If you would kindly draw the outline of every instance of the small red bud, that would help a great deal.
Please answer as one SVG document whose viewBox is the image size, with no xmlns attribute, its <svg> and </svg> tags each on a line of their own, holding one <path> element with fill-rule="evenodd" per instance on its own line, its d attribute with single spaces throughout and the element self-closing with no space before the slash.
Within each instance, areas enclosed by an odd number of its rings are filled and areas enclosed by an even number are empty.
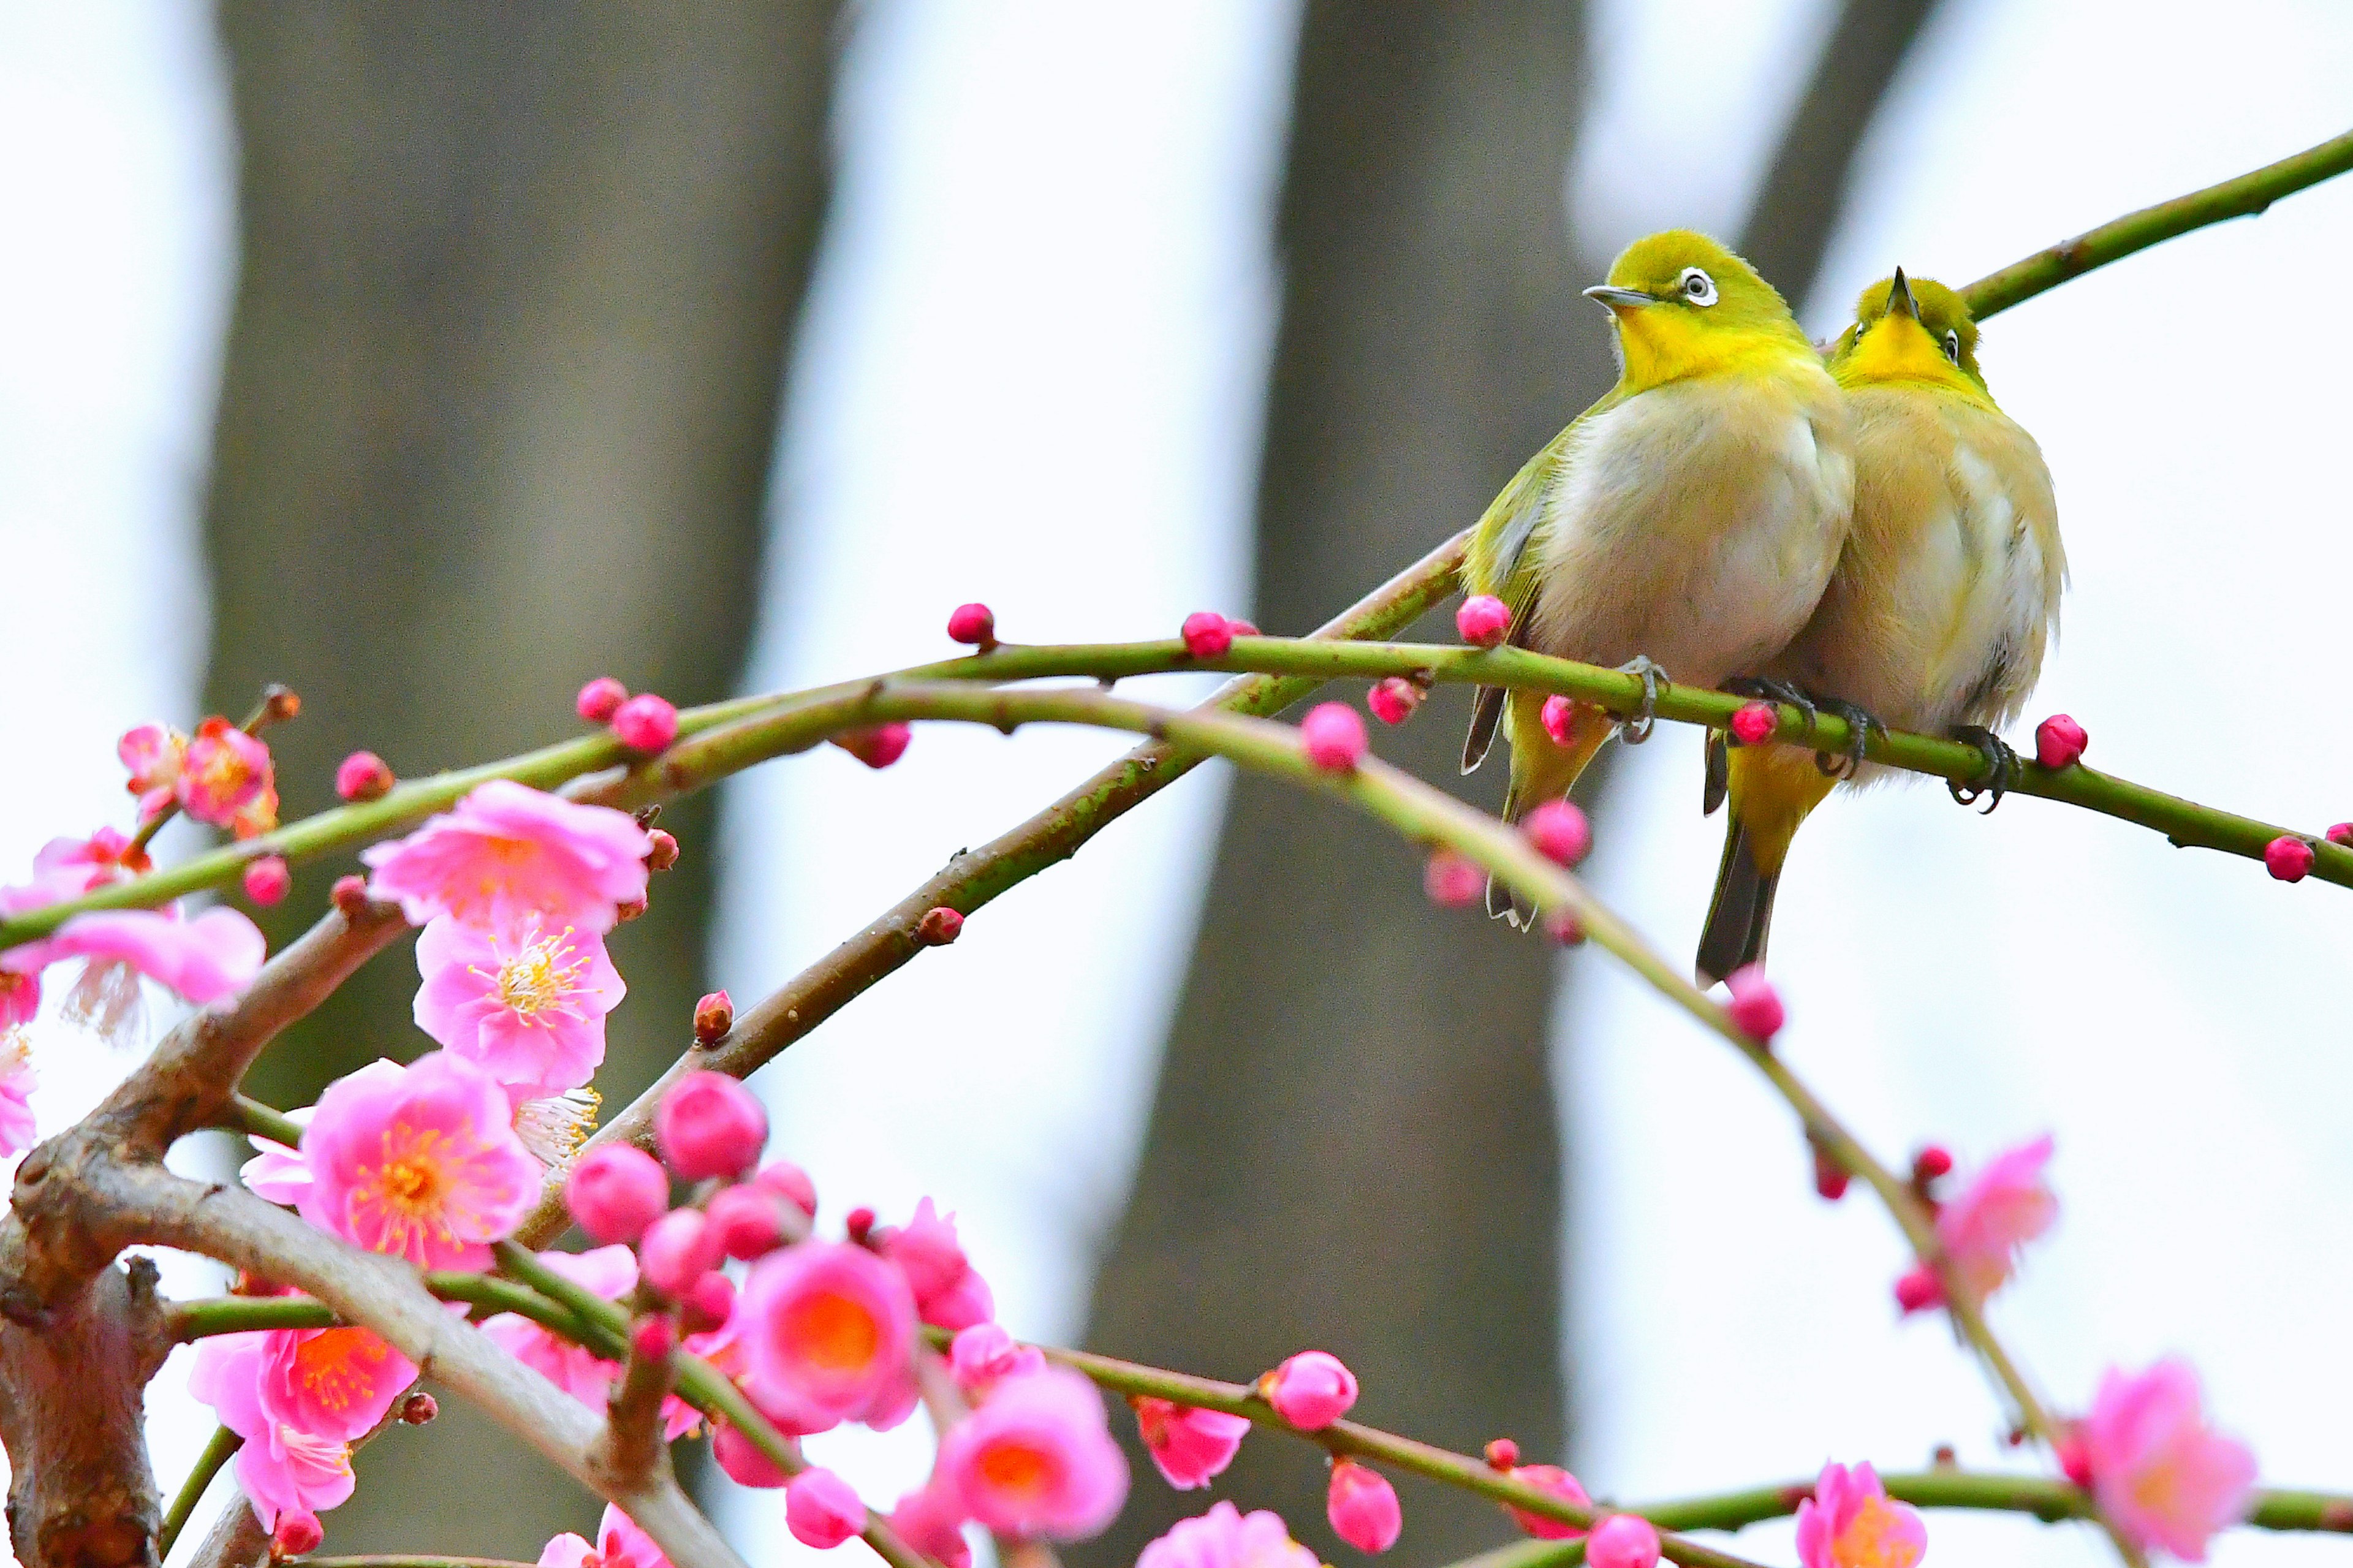
<svg viewBox="0 0 2353 1568">
<path fill-rule="evenodd" d="M 1850 1183 L 1850 1173 L 1831 1158 L 1829 1153 L 1816 1145 L 1812 1150 L 1815 1187 L 1818 1194 L 1826 1201 L 1836 1202 L 1844 1196 Z"/>
<path fill-rule="evenodd" d="M 657 694 L 644 693 L 627 700 L 611 715 L 610 725 L 617 738 L 630 751 L 643 755 L 658 752 L 668 747 L 678 734 L 679 716 L 674 705 Z"/>
<path fill-rule="evenodd" d="M 1309 712 L 1301 722 L 1300 732 L 1309 762 L 1319 770 L 1333 773 L 1350 773 L 1364 757 L 1369 746 L 1366 730 L 1355 709 L 1345 703 L 1334 701 L 1322 703 Z"/>
<path fill-rule="evenodd" d="M 874 1227 L 877 1216 L 872 1207 L 861 1206 L 850 1210 L 845 1217 L 845 1232 L 853 1244 L 865 1245 Z"/>
<path fill-rule="evenodd" d="M 647 912 L 649 906 L 648 900 L 643 898 L 618 902 L 616 907 L 617 923 L 627 923 L 640 918 Z"/>
<path fill-rule="evenodd" d="M 642 1361 L 665 1362 L 678 1346 L 678 1328 L 667 1314 L 654 1313 L 640 1317 L 632 1326 L 630 1342 L 632 1352 Z"/>
<path fill-rule="evenodd" d="M 1931 1144 L 1923 1148 L 1915 1154 L 1913 1164 L 1914 1182 L 1924 1185 L 1950 1173 L 1955 1162 L 1949 1152 L 1940 1145 Z"/>
<path fill-rule="evenodd" d="M 1401 677 L 1388 677 L 1377 683 L 1367 695 L 1366 705 L 1377 720 L 1392 726 L 1402 724 L 1412 715 L 1426 695 L 1425 689 L 1415 682 Z"/>
<path fill-rule="evenodd" d="M 878 770 L 891 766 L 903 755 L 911 740 L 912 731 L 907 723 L 895 721 L 866 729 L 849 731 L 833 738 L 832 743 L 854 756 L 870 767 Z"/>
<path fill-rule="evenodd" d="M 693 1016 L 693 1026 L 697 1043 L 707 1047 L 715 1044 L 732 1029 L 734 1015 L 732 999 L 724 988 L 703 995 L 698 1002 Z"/>
<path fill-rule="evenodd" d="M 2090 1489 L 2094 1480 L 2088 1446 L 2078 1428 L 2071 1426 L 2062 1435 L 2056 1446 L 2056 1457 L 2063 1471 L 2069 1480 L 2079 1489 Z"/>
<path fill-rule="evenodd" d="M 417 1426 L 428 1424 L 438 1416 L 438 1402 L 432 1394 L 420 1390 L 408 1394 L 401 1406 L 398 1418 L 404 1425 Z"/>
<path fill-rule="evenodd" d="M 1785 1007 L 1760 964 L 1752 963 L 1737 970 L 1725 981 L 1731 996 L 1726 1008 L 1734 1025 L 1757 1042 L 1768 1045 L 1785 1022 Z"/>
<path fill-rule="evenodd" d="M 1508 1437 L 1498 1437 L 1488 1442 L 1483 1449 L 1485 1461 L 1490 1468 L 1498 1471 L 1508 1472 L 1519 1464 L 1520 1450 L 1515 1441 Z"/>
<path fill-rule="evenodd" d="M 270 1554 L 273 1562 L 301 1556 L 316 1550 L 323 1542 L 323 1529 L 315 1513 L 304 1510 L 281 1512 L 270 1542 Z"/>
<path fill-rule="evenodd" d="M 591 680 L 580 689 L 575 700 L 575 710 L 587 722 L 601 724 L 608 722 L 629 696 L 627 688 L 615 678 L 605 676 Z"/>
<path fill-rule="evenodd" d="M 1203 611 L 1189 615 L 1182 624 L 1180 634 L 1189 656 L 1196 658 L 1211 659 L 1222 658 L 1229 651 L 1235 634 L 1233 624 L 1218 612 Z"/>
<path fill-rule="evenodd" d="M 1914 1268 L 1898 1279 L 1894 1287 L 1894 1294 L 1901 1311 L 1906 1315 L 1933 1308 L 1944 1300 L 1942 1287 L 1932 1271 L 1924 1265 Z"/>
<path fill-rule="evenodd" d="M 1583 859 L 1591 847 L 1592 836 L 1588 819 L 1580 808 L 1567 800 L 1550 800 L 1531 810 L 1521 825 L 1525 837 L 1540 854 L 1564 867 L 1574 866 Z"/>
<path fill-rule="evenodd" d="M 1744 705 L 1733 714 L 1729 728 L 1734 739 L 1743 745 L 1757 745 L 1770 739 L 1778 728 L 1778 716 L 1772 705 L 1760 701 L 1753 701 Z"/>
<path fill-rule="evenodd" d="M 945 946 L 956 941 L 964 925 L 964 917 L 959 911 L 944 906 L 931 908 L 920 920 L 915 933 L 919 943 L 927 946 Z"/>
<path fill-rule="evenodd" d="M 1430 856 L 1424 868 L 1424 888 L 1427 898 L 1440 907 L 1456 908 L 1471 905 L 1482 895 L 1488 876 L 1482 868 L 1451 848 L 1440 848 Z"/>
<path fill-rule="evenodd" d="M 2353 822 L 2340 822 L 2330 826 L 2327 831 L 2325 837 L 2329 843 L 2342 847 L 2353 847 Z"/>
<path fill-rule="evenodd" d="M 649 870 L 655 872 L 668 871 L 676 865 L 680 857 L 680 847 L 677 838 L 666 830 L 655 828 L 649 832 L 651 848 L 645 858 Z"/>
<path fill-rule="evenodd" d="M 1573 947 L 1582 944 L 1587 939 L 1588 934 L 1581 922 L 1572 910 L 1560 910 L 1546 917 L 1545 927 L 1547 935 L 1556 943 L 1564 947 Z"/>
<path fill-rule="evenodd" d="M 1465 599 L 1456 614 L 1458 633 L 1465 642 L 1482 647 L 1492 648 L 1501 644 L 1508 632 L 1512 617 L 1511 610 L 1501 598 L 1490 595 L 1474 595 Z"/>
<path fill-rule="evenodd" d="M 969 603 L 959 606 L 951 613 L 947 622 L 947 634 L 954 642 L 978 647 L 985 651 L 997 644 L 993 613 L 986 604 Z"/>
<path fill-rule="evenodd" d="M 1566 746 L 1569 743 L 1573 716 L 1572 703 L 1567 697 L 1556 694 L 1546 698 L 1540 710 L 1540 722 L 1546 734 L 1556 745 Z"/>
<path fill-rule="evenodd" d="M 265 906 L 275 905 L 284 899 L 291 885 L 290 868 L 283 857 L 269 856 L 253 861 L 245 868 L 241 878 L 245 892 L 255 903 Z"/>
<path fill-rule="evenodd" d="M 380 798 L 391 790 L 396 781 L 392 769 L 376 753 L 363 750 L 349 754 L 338 766 L 333 785 L 339 797 L 348 802 L 364 802 Z"/>
<path fill-rule="evenodd" d="M 299 694 L 290 687 L 273 682 L 266 686 L 263 693 L 260 716 L 254 729 L 290 721 L 299 716 L 302 704 Z"/>
<path fill-rule="evenodd" d="M 1951 1444 L 1937 1444 L 1932 1452 L 1932 1466 L 1943 1469 L 1956 1468 L 1957 1465 L 1957 1450 Z"/>
<path fill-rule="evenodd" d="M 356 919 L 366 910 L 369 901 L 364 879 L 357 875 L 346 875 L 336 879 L 331 889 L 331 899 L 335 908 L 348 919 Z"/>
<path fill-rule="evenodd" d="M 2274 839 L 2264 848 L 2263 858 L 2272 878 L 2285 882 L 2295 882 L 2303 879 L 2311 870 L 2316 858 L 2316 851 L 2310 843 L 2295 836 L 2284 835 Z"/>
<path fill-rule="evenodd" d="M 2045 719 L 2036 729 L 2037 761 L 2043 767 L 2055 770 L 2071 766 L 2077 763 L 2087 746 L 2088 737 L 2083 726 L 2067 714 L 2057 714 Z"/>
</svg>

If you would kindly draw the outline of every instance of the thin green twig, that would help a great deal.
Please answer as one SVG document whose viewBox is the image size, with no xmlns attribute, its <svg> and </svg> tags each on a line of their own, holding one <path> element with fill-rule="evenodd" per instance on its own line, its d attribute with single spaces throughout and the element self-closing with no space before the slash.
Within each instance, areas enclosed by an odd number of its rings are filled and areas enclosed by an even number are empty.
<svg viewBox="0 0 2353 1568">
<path fill-rule="evenodd" d="M 159 1563 L 166 1560 L 201 1499 L 218 1472 L 240 1448 L 245 1438 L 225 1426 L 216 1427 L 171 1502 L 160 1529 L 154 1561 Z"/>
</svg>

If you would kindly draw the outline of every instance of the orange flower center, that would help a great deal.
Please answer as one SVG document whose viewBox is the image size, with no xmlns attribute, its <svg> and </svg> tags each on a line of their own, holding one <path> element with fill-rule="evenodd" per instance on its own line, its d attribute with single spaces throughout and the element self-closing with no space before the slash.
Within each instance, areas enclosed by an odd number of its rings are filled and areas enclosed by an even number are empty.
<svg viewBox="0 0 2353 1568">
<path fill-rule="evenodd" d="M 1059 1477 L 1060 1467 L 1054 1456 L 1033 1447 L 1010 1442 L 992 1445 L 983 1451 L 976 1465 L 980 1474 L 994 1489 L 1025 1498 L 1041 1497 L 1049 1492 Z"/>
<path fill-rule="evenodd" d="M 330 1329 L 300 1344 L 295 1354 L 295 1377 L 320 1406 L 339 1413 L 372 1399 L 377 1388 L 377 1376 L 388 1356 L 388 1347 L 373 1331 L 357 1328 Z"/>
<path fill-rule="evenodd" d="M 459 1194 L 459 1168 L 463 1159 L 460 1138 L 437 1128 L 417 1129 L 398 1121 L 382 1133 L 379 1162 L 373 1170 L 364 1172 L 352 1192 L 354 1206 L 370 1205 L 381 1210 L 384 1229 L 379 1249 L 405 1253 L 411 1238 L 427 1234 L 447 1240 L 452 1238 L 448 1210 Z"/>
<path fill-rule="evenodd" d="M 1832 1556 L 1841 1568 L 1912 1568 L 1920 1556 L 1918 1546 L 1903 1529 L 1903 1518 L 1886 1500 L 1874 1497 L 1865 1500 L 1854 1519 L 1832 1543 Z"/>
<path fill-rule="evenodd" d="M 827 1371 L 856 1371 L 870 1365 L 879 1349 L 880 1331 L 871 1315 L 862 1305 L 844 1296 L 830 1292 L 812 1296 L 795 1304 L 786 1314 L 785 1331 L 807 1362 Z"/>
</svg>

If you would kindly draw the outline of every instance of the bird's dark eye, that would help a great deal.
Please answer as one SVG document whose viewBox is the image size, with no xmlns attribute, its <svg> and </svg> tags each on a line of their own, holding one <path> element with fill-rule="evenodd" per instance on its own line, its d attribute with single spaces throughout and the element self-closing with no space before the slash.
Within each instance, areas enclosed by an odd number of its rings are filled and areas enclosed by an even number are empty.
<svg viewBox="0 0 2353 1568">
<path fill-rule="evenodd" d="M 1951 363 L 1957 366 L 1960 362 L 1961 347 L 1959 337 L 1957 330 L 1948 330 L 1944 337 L 1942 345 L 1945 355 Z"/>
<path fill-rule="evenodd" d="M 1716 286 L 1711 277 L 1703 269 L 1693 267 L 1683 269 L 1678 279 L 1678 287 L 1683 296 L 1688 302 L 1700 306 L 1713 305 L 1718 298 Z"/>
</svg>

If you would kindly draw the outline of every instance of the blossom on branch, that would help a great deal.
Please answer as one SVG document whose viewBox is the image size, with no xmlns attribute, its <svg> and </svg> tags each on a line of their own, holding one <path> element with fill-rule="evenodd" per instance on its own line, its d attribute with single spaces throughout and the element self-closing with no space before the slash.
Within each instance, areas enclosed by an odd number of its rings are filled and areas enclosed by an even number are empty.
<svg viewBox="0 0 2353 1568">
<path fill-rule="evenodd" d="M 2205 1421 L 2198 1377 L 2186 1362 L 2168 1358 L 2135 1375 L 2111 1368 L 2104 1376 L 2090 1411 L 2067 1443 L 2068 1468 L 2087 1479 L 2102 1511 L 2127 1541 L 2143 1549 L 2158 1549 L 2189 1562 L 2203 1562 L 2211 1535 L 2245 1517 L 2257 1474 L 2253 1455 L 2243 1444 L 2216 1433 Z"/>
<path fill-rule="evenodd" d="M 1219 1501 L 1199 1517 L 1179 1521 L 1165 1534 L 1144 1547 L 1135 1568 L 1317 1568 L 1315 1553 L 1291 1539 L 1286 1524 L 1278 1513 L 1263 1510 L 1243 1514 L 1229 1501 Z"/>
<path fill-rule="evenodd" d="M 1579 1508 L 1591 1508 L 1592 1499 L 1575 1476 L 1560 1467 L 1546 1464 L 1511 1466 L 1507 1472 L 1509 1479 L 1546 1493 Z M 1586 1535 L 1586 1528 L 1507 1504 L 1504 1510 L 1520 1528 L 1531 1537 L 1545 1540 L 1573 1540 Z"/>
<path fill-rule="evenodd" d="M 1402 1531 L 1401 1506 L 1393 1487 L 1384 1476 L 1366 1466 L 1344 1458 L 1333 1465 L 1327 1492 L 1327 1521 L 1337 1534 L 1351 1546 L 1368 1553 L 1381 1553 L 1393 1547 Z"/>
<path fill-rule="evenodd" d="M 297 1201 L 300 1212 L 311 1224 L 368 1249 L 402 1256 L 423 1268 L 480 1268 L 491 1260 L 490 1243 L 510 1235 L 540 1195 L 541 1169 L 512 1126 L 512 1110 L 505 1091 L 481 1070 L 445 1051 L 429 1054 L 394 1073 L 355 1073 L 328 1087 L 303 1132 L 301 1152 L 312 1178 Z"/>
<path fill-rule="evenodd" d="M 968 1396 L 977 1398 L 1005 1378 L 1042 1369 L 1046 1363 L 1040 1351 L 1017 1342 L 1006 1330 L 995 1322 L 982 1322 L 957 1331 L 951 1342 L 949 1358 L 951 1372 L 959 1388 Z"/>
<path fill-rule="evenodd" d="M 1092 1537 L 1109 1524 L 1124 1500 L 1130 1481 L 1126 1461 L 1108 1430 L 1101 1396 L 1092 1383 L 1075 1372 L 1052 1366 L 1002 1381 L 970 1415 L 949 1429 L 941 1442 L 937 1468 L 972 1518 L 997 1532 L 1072 1541 Z"/>
<path fill-rule="evenodd" d="M 1179 1405 L 1165 1399 L 1139 1396 L 1131 1399 L 1143 1441 L 1155 1464 L 1172 1487 L 1181 1490 L 1201 1488 L 1229 1467 L 1251 1425 L 1245 1416 Z"/>
<path fill-rule="evenodd" d="M 1926 1552 L 1926 1535 L 1920 1515 L 1911 1506 L 1890 1500 L 1872 1466 L 1867 1461 L 1852 1468 L 1836 1463 L 1827 1464 L 1818 1478 L 1812 1497 L 1800 1502 L 1797 1518 L 1797 1550 L 1802 1568 L 1913 1568 Z"/>
<path fill-rule="evenodd" d="M 1936 1219 L 1936 1235 L 1952 1277 L 1980 1304 L 2014 1273 L 2019 1248 L 2046 1233 L 2056 1219 L 2057 1201 L 2043 1178 L 2055 1144 L 2049 1134 L 1997 1156 L 1983 1168 L 1959 1195 L 1939 1206 Z M 1936 1273 L 1924 1264 L 1905 1275 L 1897 1284 L 1898 1299 L 1907 1312 L 1944 1303 L 1944 1289 Z"/>
<path fill-rule="evenodd" d="M 412 1009 L 417 1026 L 453 1054 L 471 1062 L 504 1086 L 531 1099 L 586 1085 L 605 1058 L 607 1016 L 619 1004 L 627 990 L 598 934 L 553 923 L 536 911 L 503 914 L 491 925 L 474 926 L 444 915 L 427 923 L 416 947 L 422 981 Z"/>
<path fill-rule="evenodd" d="M 859 1421 L 884 1430 L 906 1417 L 917 1399 L 913 1365 L 916 1330 L 914 1298 L 901 1270 L 861 1247 L 842 1243 L 809 1242 L 774 1252 L 752 1267 L 736 1314 L 749 1396 L 789 1436 L 825 1431 L 844 1421 Z"/>
<path fill-rule="evenodd" d="M 601 1413 L 622 1372 L 621 1366 L 517 1313 L 498 1313 L 481 1323 L 482 1332 L 580 1403 Z M 548 1250 L 537 1254 L 539 1261 L 552 1272 L 604 1300 L 616 1301 L 628 1295 L 637 1283 L 638 1267 L 628 1246 L 612 1245 L 576 1254 Z M 701 1419 L 694 1408 L 674 1394 L 664 1399 L 664 1438 L 671 1440 L 695 1430 Z"/>
<path fill-rule="evenodd" d="M 892 1531 L 915 1550 L 946 1568 L 971 1568 L 971 1550 L 960 1529 L 968 1516 L 955 1493 L 936 1471 L 923 1486 L 902 1496 L 888 1520 Z"/>
<path fill-rule="evenodd" d="M 877 1233 L 880 1252 L 902 1270 L 914 1295 L 920 1317 L 926 1323 L 958 1331 L 989 1321 L 994 1315 L 993 1295 L 986 1282 L 972 1267 L 957 1238 L 954 1215 L 941 1215 L 929 1196 L 920 1199 L 912 1219 L 905 1226 Z"/>
<path fill-rule="evenodd" d="M 213 1407 L 221 1423 L 244 1439 L 234 1462 L 237 1479 L 265 1530 L 274 1530 L 280 1514 L 313 1513 L 334 1508 L 350 1497 L 354 1485 L 347 1439 L 306 1430 L 270 1414 L 263 1400 L 264 1367 L 274 1333 L 241 1333 L 208 1338 L 198 1346 L 190 1382 L 191 1394 Z M 387 1401 L 406 1387 L 405 1382 L 386 1395 Z"/>
<path fill-rule="evenodd" d="M 485 783 L 403 839 L 372 847 L 361 858 L 373 869 L 367 888 L 372 898 L 398 902 L 412 923 L 423 924 L 444 913 L 475 925 L 491 925 L 500 916 L 537 914 L 552 924 L 599 934 L 617 924 L 619 907 L 646 899 L 650 837 L 628 814 L 607 807 L 576 804 L 506 779 Z"/>
<path fill-rule="evenodd" d="M 0 1026 L 0 1159 L 9 1158 L 31 1147 L 37 1139 L 36 1119 L 29 1104 L 29 1096 L 37 1084 L 24 1026 L 12 1023 Z"/>
</svg>

